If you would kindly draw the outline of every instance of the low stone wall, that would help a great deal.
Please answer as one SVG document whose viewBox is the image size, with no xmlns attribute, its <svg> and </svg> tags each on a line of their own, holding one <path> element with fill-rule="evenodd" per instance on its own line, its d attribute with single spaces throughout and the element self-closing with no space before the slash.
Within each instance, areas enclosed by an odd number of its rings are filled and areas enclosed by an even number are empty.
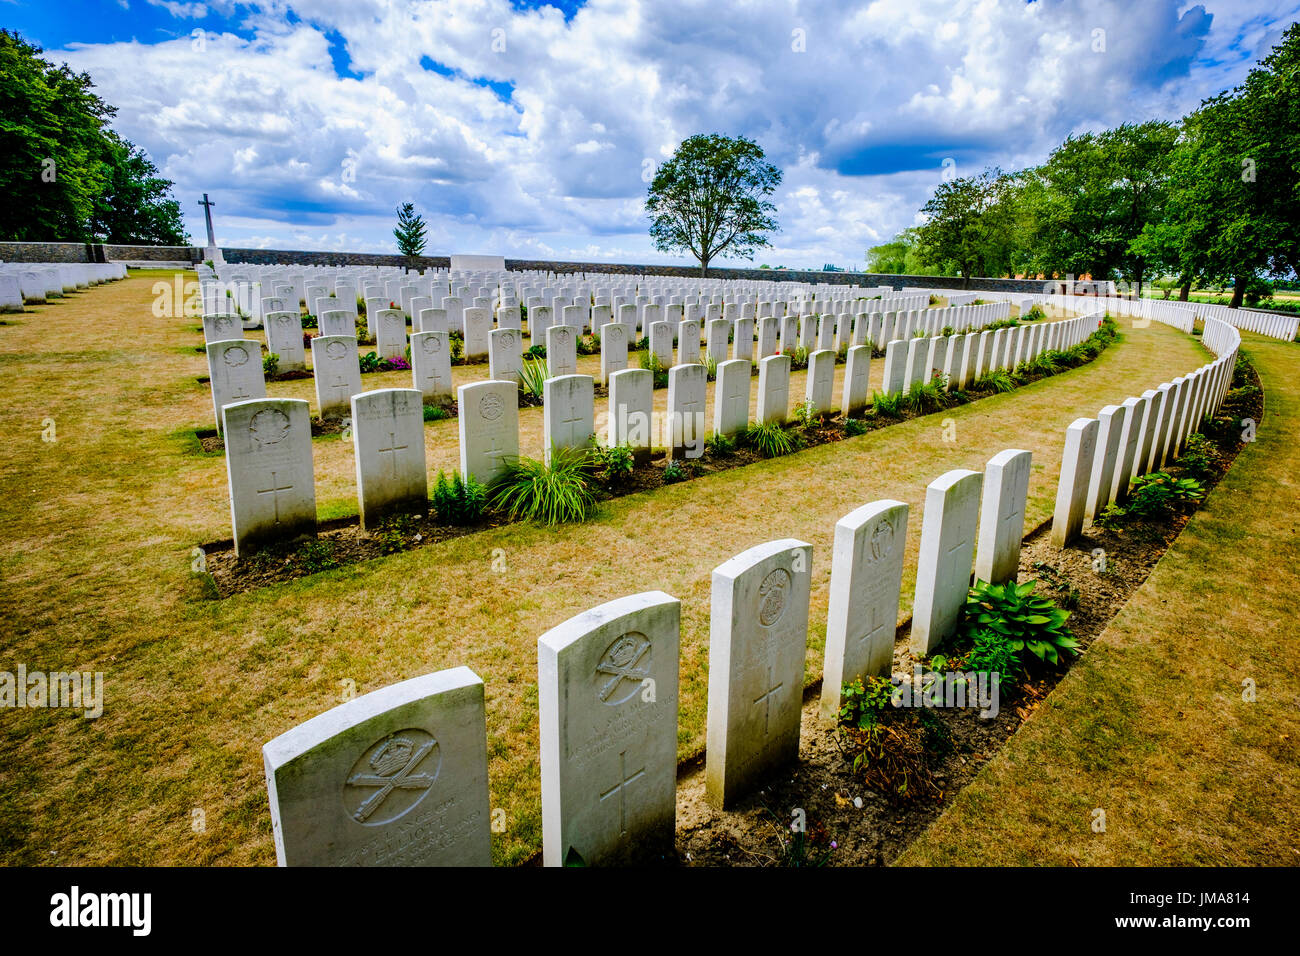
<svg viewBox="0 0 1300 956">
<path fill-rule="evenodd" d="M 94 261 L 90 256 L 90 245 L 82 243 L 41 242 L 0 242 L 0 261 L 10 262 L 81 263 Z"/>
<path fill-rule="evenodd" d="M 222 254 L 228 264 L 273 265 L 312 265 L 338 267 L 343 266 L 408 266 L 408 261 L 405 256 L 390 254 L 233 248 L 222 247 Z M 417 269 L 450 269 L 450 256 L 420 256 L 414 261 Z"/>
</svg>

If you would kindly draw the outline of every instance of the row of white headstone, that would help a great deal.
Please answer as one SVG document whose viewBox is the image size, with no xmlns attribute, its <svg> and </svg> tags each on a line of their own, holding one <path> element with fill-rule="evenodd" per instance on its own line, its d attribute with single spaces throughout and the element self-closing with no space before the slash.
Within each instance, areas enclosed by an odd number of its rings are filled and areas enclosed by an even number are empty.
<svg viewBox="0 0 1300 956">
<path fill-rule="evenodd" d="M 492 815 L 488 801 L 484 687 L 477 675 L 461 666 L 403 682 L 357 698 L 292 729 L 263 747 L 278 862 L 282 865 L 488 865 Z M 681 601 L 658 590 L 610 601 L 556 626 L 538 639 L 538 686 L 544 862 L 549 865 L 636 863 L 672 852 L 675 827 Z M 814 549 L 806 542 L 784 538 L 751 548 L 715 568 L 712 577 L 705 795 L 715 806 L 730 807 L 798 755 Z M 911 650 L 924 656 L 955 630 L 975 559 L 976 576 L 997 581 L 1016 578 L 1030 471 L 1030 452 L 1009 449 L 992 458 L 985 472 L 951 471 L 929 486 L 922 525 Z M 830 721 L 837 715 L 842 683 L 892 672 L 909 506 L 886 499 L 866 504 L 836 523 L 820 713 Z"/>
<path fill-rule="evenodd" d="M 126 277 L 127 271 L 124 263 L 51 263 L 17 262 L 13 263 L 0 263 L 0 312 L 22 312 L 26 304 L 43 304 L 51 300 L 110 281 Z"/>
<path fill-rule="evenodd" d="M 1056 547 L 1064 547 L 1081 535 L 1086 520 L 1095 519 L 1110 503 L 1123 504 L 1127 499 L 1132 481 L 1141 475 L 1158 471 L 1164 464 L 1179 458 L 1189 436 L 1198 431 L 1205 416 L 1215 414 L 1231 385 L 1236 358 L 1241 339 L 1236 328 L 1213 318 L 1206 319 L 1201 340 L 1217 358 L 1192 372 L 1115 405 L 1105 405 L 1095 418 L 1078 418 L 1068 427 L 1054 511 L 1051 538 Z"/>
<path fill-rule="evenodd" d="M 253 340 L 224 340 L 208 345 L 213 400 L 225 441 L 233 537 L 237 557 L 266 545 L 316 534 L 315 496 L 309 403 L 303 400 L 267 399 L 256 344 Z M 427 502 L 423 407 L 429 395 L 421 388 L 362 391 L 354 337 L 324 336 L 312 340 L 318 402 L 329 411 L 337 387 L 351 417 L 361 526 L 368 530 L 388 515 L 424 513 Z M 707 370 L 699 361 L 678 364 L 668 370 L 667 417 L 655 429 L 652 371 L 606 366 L 609 386 L 606 440 L 610 446 L 626 444 L 643 460 L 658 439 L 672 458 L 698 457 L 707 432 Z M 1086 337 L 1096 325 L 1097 316 L 1085 316 L 1027 327 L 890 343 L 886 358 L 885 387 L 893 391 L 890 360 L 903 346 L 932 364 L 908 367 L 927 381 L 935 369 L 951 372 L 950 360 L 960 357 L 959 375 L 983 362 L 1031 359 L 1039 348 L 1067 348 Z M 493 484 L 520 455 L 517 378 L 502 378 L 462 385 L 457 389 L 460 473 L 487 485 Z M 595 434 L 595 378 L 562 368 L 543 383 L 544 460 L 561 448 L 586 448 Z M 745 358 L 718 363 L 712 432 L 732 437 L 750 426 L 751 363 Z M 791 356 L 779 353 L 759 360 L 756 421 L 782 423 L 788 421 Z M 818 349 L 810 355 L 804 396 L 812 415 L 832 413 L 836 352 Z M 863 345 L 849 347 L 838 408 L 850 416 L 867 404 L 872 350 Z M 417 384 L 435 359 L 444 381 L 451 382 L 445 335 L 430 331 L 413 336 L 413 366 Z M 559 343 L 566 338 L 572 358 L 572 330 L 555 326 L 548 331 L 548 357 L 560 355 Z M 425 356 L 424 342 L 439 344 L 434 356 Z M 517 334 L 511 330 L 494 330 L 493 337 Z M 604 342 L 616 340 L 608 325 Z M 518 360 L 517 341 L 510 352 Z"/>
</svg>

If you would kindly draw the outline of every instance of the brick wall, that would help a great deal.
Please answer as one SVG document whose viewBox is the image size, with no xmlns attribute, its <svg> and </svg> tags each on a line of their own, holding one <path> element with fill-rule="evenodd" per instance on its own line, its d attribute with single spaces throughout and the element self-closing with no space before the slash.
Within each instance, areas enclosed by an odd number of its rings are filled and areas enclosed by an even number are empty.
<svg viewBox="0 0 1300 956">
<path fill-rule="evenodd" d="M 81 263 L 93 261 L 90 257 L 90 247 L 84 243 L 24 242 L 0 242 L 0 260 L 7 262 L 54 262 Z"/>
</svg>

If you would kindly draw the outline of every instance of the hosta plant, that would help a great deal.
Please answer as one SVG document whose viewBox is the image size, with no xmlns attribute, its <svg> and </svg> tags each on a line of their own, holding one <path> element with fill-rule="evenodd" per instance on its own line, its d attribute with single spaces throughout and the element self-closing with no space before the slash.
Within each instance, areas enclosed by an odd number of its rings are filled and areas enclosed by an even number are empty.
<svg viewBox="0 0 1300 956">
<path fill-rule="evenodd" d="M 969 591 L 960 626 L 960 634 L 972 644 L 981 631 L 991 631 L 1004 638 L 1009 648 L 1026 661 L 1032 659 L 1055 665 L 1061 663 L 1063 656 L 1077 654 L 1079 645 L 1065 622 L 1071 614 L 1058 607 L 1050 598 L 1033 594 L 1037 581 L 1031 580 L 1019 585 L 1014 582 L 994 584 L 978 580 Z"/>
</svg>

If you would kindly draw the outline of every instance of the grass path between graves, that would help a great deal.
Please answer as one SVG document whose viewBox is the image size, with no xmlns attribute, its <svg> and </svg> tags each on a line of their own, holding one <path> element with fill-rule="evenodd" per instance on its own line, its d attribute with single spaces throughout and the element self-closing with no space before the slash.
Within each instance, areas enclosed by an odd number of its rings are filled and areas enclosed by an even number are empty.
<svg viewBox="0 0 1300 956">
<path fill-rule="evenodd" d="M 1130 601 L 1030 720 L 898 862 L 903 864 L 1217 866 L 1300 865 L 1300 644 L 1296 639 L 1296 602 L 1300 589 L 1300 395 L 1293 386 L 1300 372 L 1300 347 L 1244 332 L 1243 352 L 1256 364 L 1265 394 L 1265 412 L 1257 434 Z M 1105 832 L 1094 831 L 1097 809 L 1104 810 Z"/>
<path fill-rule="evenodd" d="M 1026 521 L 1033 527 L 1051 511 L 1065 430 L 1070 421 L 1200 365 L 1208 355 L 1196 340 L 1158 324 L 1132 329 L 1093 363 L 1016 391 L 790 456 L 611 501 L 588 524 L 551 530 L 518 524 L 216 601 L 205 600 L 189 566 L 192 546 L 230 535 L 223 457 L 195 455 L 185 433 L 211 424 L 210 399 L 194 320 L 153 316 L 151 287 L 159 274 L 133 277 L 32 309 L 0 327 L 0 543 L 0 669 L 105 671 L 105 713 L 95 721 L 54 710 L 0 710 L 0 859 L 8 863 L 270 864 L 274 858 L 260 748 L 268 739 L 340 702 L 353 684 L 359 693 L 441 668 L 467 664 L 486 681 L 492 804 L 506 811 L 506 832 L 494 836 L 494 856 L 501 864 L 523 860 L 541 844 L 535 639 L 550 627 L 602 601 L 659 588 L 683 600 L 680 752 L 691 755 L 704 744 L 711 569 L 748 546 L 790 535 L 815 545 L 807 680 L 820 675 L 834 521 L 865 502 L 889 496 L 913 505 L 901 616 L 909 616 L 924 487 L 952 467 L 980 468 L 996 452 L 1015 446 L 1035 453 Z M 313 442 L 321 517 L 355 509 L 350 446 L 336 439 Z M 455 464 L 455 422 L 426 427 L 430 470 Z M 272 383 L 272 396 L 308 397 L 311 382 Z M 404 372 L 365 376 L 366 388 L 410 383 Z M 540 410 L 524 410 L 520 420 L 540 434 Z M 54 419 L 56 442 L 41 440 L 44 420 Z M 1225 565 L 1217 556 L 1201 565 L 1207 578 Z M 948 416 L 955 420 L 955 442 L 943 441 Z M 466 379 L 486 377 L 482 368 L 456 371 Z M 801 397 L 802 378 L 794 377 L 791 401 Z"/>
</svg>

